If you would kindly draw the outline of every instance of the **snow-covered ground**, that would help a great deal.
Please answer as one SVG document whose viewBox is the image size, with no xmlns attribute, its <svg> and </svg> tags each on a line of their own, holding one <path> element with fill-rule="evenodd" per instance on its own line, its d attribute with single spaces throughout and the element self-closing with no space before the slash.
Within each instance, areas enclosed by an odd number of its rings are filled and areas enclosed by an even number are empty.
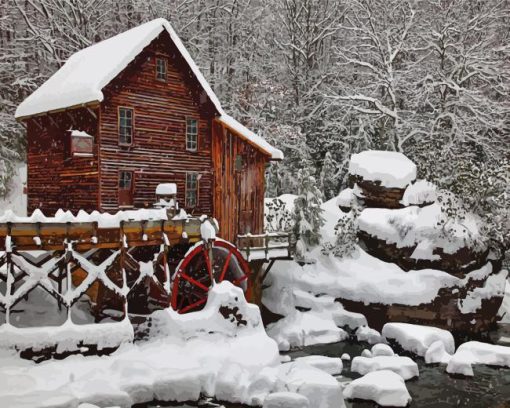
<svg viewBox="0 0 510 408">
<path fill-rule="evenodd" d="M 262 405 L 266 397 L 273 392 L 290 391 L 301 395 L 309 401 L 310 407 L 335 408 L 343 406 L 341 387 L 331 375 L 304 362 L 281 363 L 276 343 L 266 335 L 257 307 L 246 302 L 241 290 L 226 282 L 214 285 L 204 310 L 182 316 L 169 309 L 153 313 L 150 341 L 132 344 L 123 344 L 113 355 L 100 357 L 71 356 L 62 361 L 54 360 L 38 364 L 21 359 L 14 353 L 5 349 L 0 352 L 0 374 L 3 379 L 0 383 L 0 400 L 5 407 L 70 407 L 85 402 L 102 406 L 129 407 L 133 404 L 155 400 L 168 401 L 198 400 L 200 395 L 213 396 L 221 400 L 257 405 Z M 219 311 L 220 307 L 236 310 L 240 320 L 232 315 L 225 316 Z"/>
</svg>

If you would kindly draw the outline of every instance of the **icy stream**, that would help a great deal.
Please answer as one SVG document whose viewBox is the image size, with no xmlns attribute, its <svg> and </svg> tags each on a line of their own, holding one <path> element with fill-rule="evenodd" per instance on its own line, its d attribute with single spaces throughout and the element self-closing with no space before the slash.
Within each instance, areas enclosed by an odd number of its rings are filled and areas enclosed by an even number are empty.
<svg viewBox="0 0 510 408">
<path fill-rule="evenodd" d="M 423 359 L 413 357 L 419 367 L 420 375 L 418 379 L 406 381 L 406 386 L 413 399 L 410 407 L 425 408 L 467 407 L 471 408 L 506 407 L 510 400 L 510 369 L 501 369 L 478 365 L 474 367 L 474 378 L 454 378 L 445 373 L 445 365 L 425 365 Z M 347 353 L 352 357 L 360 354 L 363 349 L 369 347 L 354 343 L 343 342 L 335 344 L 311 346 L 299 351 L 291 352 L 291 358 L 312 354 L 318 354 L 333 357 L 340 357 L 343 353 Z M 350 371 L 350 361 L 344 361 L 344 369 L 340 381 L 349 381 L 361 376 Z M 378 406 L 370 402 L 346 402 L 346 406 L 354 408 L 370 408 Z"/>
</svg>

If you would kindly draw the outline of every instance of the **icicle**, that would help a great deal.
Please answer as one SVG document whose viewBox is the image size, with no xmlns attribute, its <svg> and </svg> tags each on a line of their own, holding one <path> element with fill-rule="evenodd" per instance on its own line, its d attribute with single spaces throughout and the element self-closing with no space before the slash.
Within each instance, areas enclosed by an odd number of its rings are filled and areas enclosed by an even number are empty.
<svg viewBox="0 0 510 408">
<path fill-rule="evenodd" d="M 7 254 L 12 253 L 12 239 L 10 235 L 7 235 L 5 239 L 5 248 Z"/>
</svg>

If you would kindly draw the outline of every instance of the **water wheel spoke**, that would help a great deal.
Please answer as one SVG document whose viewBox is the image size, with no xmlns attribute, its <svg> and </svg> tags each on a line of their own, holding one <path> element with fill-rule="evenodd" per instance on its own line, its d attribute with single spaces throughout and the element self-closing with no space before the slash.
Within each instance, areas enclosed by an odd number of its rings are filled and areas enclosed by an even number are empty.
<svg viewBox="0 0 510 408">
<path fill-rule="evenodd" d="M 208 251 L 204 245 L 203 250 L 203 255 L 205 259 L 206 269 L 207 267 L 208 276 L 211 277 L 211 282 L 212 280 L 212 268 L 211 261 L 209 256 Z"/>
<path fill-rule="evenodd" d="M 185 313 L 191 310 L 200 306 L 205 303 L 207 299 L 205 298 L 203 298 L 199 300 L 193 303 L 192 303 L 185 307 L 180 309 L 179 312 L 180 314 Z"/>
<path fill-rule="evenodd" d="M 200 282 L 186 274 L 187 273 L 181 273 L 181 277 L 194 285 L 201 288 L 202 289 L 206 292 L 208 292 L 209 288 Z"/>
<path fill-rule="evenodd" d="M 232 282 L 234 285 L 238 285 L 248 279 L 248 276 L 244 275 L 241 277 L 233 280 Z"/>
<path fill-rule="evenodd" d="M 226 258 L 225 263 L 223 267 L 222 271 L 218 280 L 220 282 L 222 282 L 228 269 L 233 252 L 231 251 L 230 250 Z"/>
<path fill-rule="evenodd" d="M 212 247 L 203 242 L 199 244 L 181 260 L 176 269 L 172 297 L 172 307 L 180 313 L 192 312 L 201 310 L 207 301 L 210 285 L 216 280 L 220 282 L 227 280 L 244 290 L 248 289 L 243 282 L 247 280 L 250 272 L 249 266 L 235 246 L 227 242 L 219 240 L 212 243 Z"/>
</svg>

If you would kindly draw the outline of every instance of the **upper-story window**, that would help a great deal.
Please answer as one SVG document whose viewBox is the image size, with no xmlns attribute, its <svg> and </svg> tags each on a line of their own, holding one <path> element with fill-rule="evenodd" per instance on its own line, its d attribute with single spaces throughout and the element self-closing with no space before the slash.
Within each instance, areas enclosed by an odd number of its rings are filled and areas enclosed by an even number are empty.
<svg viewBox="0 0 510 408">
<path fill-rule="evenodd" d="M 118 112 L 119 118 L 119 144 L 126 145 L 132 144 L 133 136 L 133 108 L 128 108 L 120 107 Z"/>
<path fill-rule="evenodd" d="M 196 119 L 192 119 L 188 118 L 186 122 L 186 150 L 191 151 L 197 151 L 198 145 L 198 122 Z"/>
<path fill-rule="evenodd" d="M 156 79 L 162 81 L 166 81 L 167 79 L 167 60 L 163 58 L 156 58 Z"/>
</svg>

